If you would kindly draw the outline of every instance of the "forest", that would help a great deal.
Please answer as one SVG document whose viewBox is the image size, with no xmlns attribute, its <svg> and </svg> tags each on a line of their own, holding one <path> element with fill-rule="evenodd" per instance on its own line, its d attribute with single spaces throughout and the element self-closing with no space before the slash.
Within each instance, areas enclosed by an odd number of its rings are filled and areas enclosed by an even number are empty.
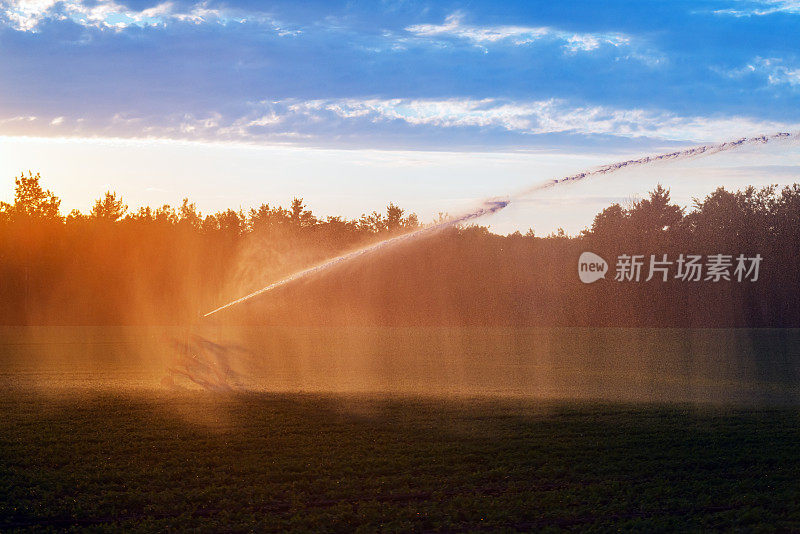
<svg viewBox="0 0 800 534">
<path fill-rule="evenodd" d="M 295 282 L 214 316 L 213 321 L 255 324 L 321 325 L 652 326 L 677 327 L 800 327 L 800 282 L 797 253 L 800 249 L 800 184 L 729 191 L 721 187 L 686 209 L 671 202 L 669 190 L 659 185 L 644 198 L 625 205 L 613 204 L 596 215 L 592 225 L 574 237 L 558 232 L 541 238 L 532 232 L 498 235 L 479 225 L 452 227 Z M 0 203 L 0 324 L 11 325 L 95 325 L 186 324 L 197 321 L 206 312 L 290 274 L 335 256 L 420 227 L 419 219 L 391 202 L 383 213 L 375 211 L 355 219 L 316 216 L 296 197 L 287 208 L 265 204 L 247 211 L 231 209 L 203 216 L 187 198 L 178 206 L 129 208 L 114 191 L 97 198 L 90 212 L 61 214 L 59 198 L 44 186 L 39 173 L 16 176 L 14 201 Z M 647 264 L 652 256 L 673 262 L 682 256 L 730 255 L 729 279 L 681 279 L 674 271 L 648 279 Z M 588 250 L 609 261 L 606 278 L 587 285 L 578 279 L 578 257 Z M 615 280 L 616 259 L 625 255 L 645 258 L 641 280 Z M 736 257 L 761 257 L 758 272 L 737 280 Z"/>
</svg>

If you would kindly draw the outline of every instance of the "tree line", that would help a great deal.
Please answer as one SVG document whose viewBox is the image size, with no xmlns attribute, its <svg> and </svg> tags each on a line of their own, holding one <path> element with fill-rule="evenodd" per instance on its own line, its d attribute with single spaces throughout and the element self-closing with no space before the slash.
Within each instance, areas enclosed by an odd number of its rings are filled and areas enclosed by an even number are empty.
<svg viewBox="0 0 800 534">
<path fill-rule="evenodd" d="M 14 203 L 0 202 L 0 295 L 4 303 L 0 318 L 2 324 L 99 324 L 184 323 L 218 301 L 221 295 L 233 295 L 271 277 L 280 276 L 329 257 L 419 227 L 418 218 L 390 202 L 384 213 L 374 211 L 354 220 L 332 215 L 321 220 L 307 209 L 302 198 L 293 198 L 288 208 L 264 204 L 247 211 L 230 209 L 203 216 L 187 198 L 177 208 L 167 205 L 131 210 L 115 192 L 107 191 L 86 214 L 74 209 L 64 216 L 60 210 L 61 199 L 43 187 L 40 174 L 27 173 L 15 178 Z"/>
<path fill-rule="evenodd" d="M 608 326 L 800 326 L 800 184 L 779 188 L 775 186 L 729 191 L 721 187 L 687 209 L 672 203 L 668 189 L 659 186 L 643 199 L 624 205 L 614 204 L 597 214 L 591 226 L 574 237 L 561 231 L 541 238 L 532 232 L 497 235 L 478 225 L 448 229 L 336 268 L 282 288 L 215 316 L 215 320 L 264 324 Z M 89 213 L 74 211 L 62 216 L 58 197 L 42 186 L 39 174 L 17 176 L 13 203 L 0 203 L 0 296 L 5 304 L 0 319 L 4 324 L 182 324 L 197 321 L 200 314 L 287 275 L 328 258 L 421 226 L 416 216 L 390 203 L 384 212 L 373 212 L 356 219 L 316 216 L 296 197 L 287 208 L 265 204 L 247 211 L 227 210 L 203 216 L 187 198 L 180 206 L 131 209 L 112 191 L 97 199 Z M 716 255 L 731 263 L 727 279 L 680 279 L 677 263 L 691 256 L 706 264 Z M 587 285 L 578 279 L 578 258 L 588 250 L 608 261 L 606 277 Z M 736 280 L 736 258 L 762 257 L 756 279 Z M 616 280 L 621 257 L 641 258 L 642 278 Z M 667 260 L 669 271 L 646 280 L 651 259 Z"/>
</svg>

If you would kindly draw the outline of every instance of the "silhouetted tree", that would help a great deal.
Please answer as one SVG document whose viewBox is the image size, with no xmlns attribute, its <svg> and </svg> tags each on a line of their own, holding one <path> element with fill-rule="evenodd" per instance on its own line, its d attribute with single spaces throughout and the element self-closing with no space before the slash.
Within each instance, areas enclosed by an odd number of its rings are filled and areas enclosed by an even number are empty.
<svg viewBox="0 0 800 534">
<path fill-rule="evenodd" d="M 402 228 L 403 216 L 403 210 L 391 202 L 387 207 L 386 220 L 386 228 L 390 233 L 394 233 L 398 231 Z"/>
<path fill-rule="evenodd" d="M 15 196 L 13 205 L 5 202 L 0 202 L 0 211 L 7 218 L 11 220 L 18 219 L 26 219 L 34 221 L 53 221 L 61 219 L 59 212 L 60 200 L 49 190 L 44 190 L 40 183 L 41 178 L 39 173 L 33 175 L 29 170 L 28 177 L 22 173 L 15 181 Z"/>
<path fill-rule="evenodd" d="M 647 236 L 658 236 L 677 226 L 683 218 L 683 209 L 675 204 L 670 204 L 670 192 L 659 184 L 650 194 L 648 198 L 635 202 L 633 207 L 628 212 L 631 224 L 638 232 Z"/>
<path fill-rule="evenodd" d="M 296 228 L 306 228 L 314 226 L 317 222 L 311 211 L 305 209 L 303 202 L 303 198 L 296 198 L 291 201 L 289 212 L 289 217 L 292 225 Z"/>
<path fill-rule="evenodd" d="M 128 207 L 121 198 L 117 198 L 116 192 L 107 191 L 103 198 L 96 200 L 94 205 L 90 213 L 90 218 L 94 220 L 111 223 L 116 222 L 124 217 Z"/>
<path fill-rule="evenodd" d="M 380 234 L 387 231 L 387 223 L 383 215 L 379 212 L 373 211 L 370 215 L 362 214 L 358 222 L 359 229 L 367 233 Z"/>
<path fill-rule="evenodd" d="M 178 213 L 179 220 L 181 224 L 195 230 L 200 228 L 202 224 L 202 215 L 197 210 L 195 203 L 190 203 L 188 198 L 184 198 Z"/>
<path fill-rule="evenodd" d="M 583 233 L 598 236 L 620 236 L 627 230 L 627 214 L 623 207 L 618 203 L 614 203 L 597 214 L 594 219 L 590 230 Z"/>
</svg>

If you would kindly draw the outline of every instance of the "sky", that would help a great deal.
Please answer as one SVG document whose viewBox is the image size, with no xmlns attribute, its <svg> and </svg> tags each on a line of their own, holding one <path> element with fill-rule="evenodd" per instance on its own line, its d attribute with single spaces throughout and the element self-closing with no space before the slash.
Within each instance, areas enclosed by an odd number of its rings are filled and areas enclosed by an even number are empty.
<svg viewBox="0 0 800 534">
<path fill-rule="evenodd" d="M 106 188 L 121 193 L 129 205 L 176 203 L 186 195 L 205 211 L 268 204 L 284 204 L 299 195 L 318 214 L 354 217 L 394 202 L 430 221 L 439 212 L 455 214 L 482 197 L 502 195 L 588 167 L 697 144 L 771 132 L 800 130 L 800 0 L 620 1 L 597 2 L 395 1 L 302 2 L 190 1 L 0 0 L 0 198 L 13 196 L 13 177 L 23 170 L 41 171 L 45 185 L 63 198 L 63 211 L 87 208 Z M 573 233 L 590 224 L 593 214 L 611 203 L 641 198 L 658 182 L 672 189 L 675 200 L 684 205 L 722 185 L 792 183 L 800 174 L 800 151 L 794 144 L 651 169 L 557 190 L 527 200 L 487 221 L 496 232 L 533 227 L 540 235 L 561 226 Z"/>
</svg>

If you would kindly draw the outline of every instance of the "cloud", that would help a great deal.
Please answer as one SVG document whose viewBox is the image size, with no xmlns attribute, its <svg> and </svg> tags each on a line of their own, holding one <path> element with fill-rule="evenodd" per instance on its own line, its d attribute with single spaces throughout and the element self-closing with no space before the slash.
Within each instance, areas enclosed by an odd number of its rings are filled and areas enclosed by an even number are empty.
<svg viewBox="0 0 800 534">
<path fill-rule="evenodd" d="M 783 60 L 779 58 L 766 58 L 756 57 L 741 68 L 731 69 L 714 69 L 718 72 L 730 78 L 738 79 L 750 76 L 759 76 L 764 77 L 769 85 L 776 86 L 786 85 L 792 87 L 796 87 L 800 86 L 800 67 L 787 66 Z"/>
<path fill-rule="evenodd" d="M 714 13 L 720 15 L 729 15 L 738 17 L 761 16 L 779 13 L 796 14 L 800 14 L 800 0 L 739 0 L 740 8 L 731 8 L 715 10 Z"/>
<path fill-rule="evenodd" d="M 86 3 L 80 0 L 7 0 L 0 3 L 0 9 L 11 26 L 18 30 L 25 31 L 36 31 L 41 22 L 48 19 L 63 20 L 71 20 L 81 25 L 103 28 L 122 28 L 133 25 L 156 25 L 164 22 L 165 18 L 171 14 L 172 3 L 166 2 L 139 11 L 128 9 L 113 1 L 108 2 Z"/>
<path fill-rule="evenodd" d="M 7 125 L 12 124 L 18 122 L 32 122 L 38 119 L 36 116 L 14 116 L 12 117 L 0 118 L 0 125 Z"/>
<path fill-rule="evenodd" d="M 479 0 L 454 13 L 452 6 L 414 0 L 382 7 L 353 2 L 303 4 L 286 0 L 262 3 L 245 0 L 0 0 L 1 83 L 0 118 L 39 117 L 2 123 L 0 134 L 146 137 L 370 147 L 468 147 L 476 150 L 537 145 L 549 136 L 551 146 L 585 142 L 621 146 L 647 139 L 708 140 L 800 122 L 797 98 L 798 68 L 788 35 L 795 29 L 793 16 L 765 20 L 720 17 L 656 3 L 631 11 L 625 2 L 537 10 L 522 2 L 498 8 L 495 2 Z M 743 8 L 765 3 L 718 1 L 713 6 Z M 301 30 L 301 38 L 286 38 Z"/>
<path fill-rule="evenodd" d="M 429 38 L 434 37 L 462 39 L 484 48 L 488 45 L 498 43 L 508 43 L 518 46 L 526 45 L 539 41 L 558 41 L 565 50 L 572 53 L 593 51 L 603 46 L 621 47 L 630 46 L 631 38 L 621 33 L 576 33 L 559 30 L 545 26 L 536 27 L 528 26 L 499 25 L 495 26 L 476 26 L 464 24 L 462 13 L 455 13 L 446 17 L 444 24 L 420 24 L 408 26 L 405 30 L 417 37 Z"/>
<path fill-rule="evenodd" d="M 761 120 L 739 116 L 682 116 L 667 112 L 641 109 L 619 109 L 602 106 L 577 106 L 558 99 L 535 101 L 507 101 L 499 99 L 349 99 L 266 101 L 252 105 L 250 112 L 241 116 L 227 116 L 217 112 L 201 116 L 186 114 L 162 116 L 136 116 L 117 114 L 105 119 L 85 120 L 59 116 L 42 120 L 29 120 L 24 117 L 0 118 L 6 135 L 51 135 L 147 138 L 312 146 L 364 146 L 378 143 L 415 149 L 432 148 L 425 140 L 449 138 L 454 140 L 446 149 L 459 149 L 460 132 L 466 132 L 470 143 L 482 143 L 488 146 L 505 143 L 519 147 L 536 147 L 544 136 L 557 135 L 577 139 L 594 136 L 608 136 L 624 139 L 646 139 L 674 142 L 704 142 L 777 131 L 800 131 L 800 124 Z"/>
<path fill-rule="evenodd" d="M 56 6 L 58 0 L 18 0 L 0 3 L 0 9 L 12 26 L 20 30 L 27 31 L 33 30 L 46 13 Z"/>
<path fill-rule="evenodd" d="M 334 101 L 312 101 L 292 104 L 289 109 L 295 114 L 319 118 L 328 113 L 344 119 L 356 118 L 374 123 L 401 121 L 414 126 L 431 126 L 439 128 L 496 128 L 529 136 L 559 133 L 583 135 L 609 135 L 628 138 L 644 137 L 675 141 L 706 141 L 726 138 L 754 132 L 767 132 L 790 129 L 798 129 L 800 125 L 738 117 L 684 117 L 665 112 L 636 109 L 616 109 L 603 106 L 574 106 L 557 99 L 539 101 L 517 102 L 492 99 L 407 100 L 401 99 L 383 100 L 371 99 L 365 100 L 345 99 Z"/>
<path fill-rule="evenodd" d="M 82 0 L 0 0 L 0 14 L 10 26 L 20 31 L 36 32 L 40 24 L 45 20 L 71 21 L 81 26 L 107 30 L 120 30 L 135 26 L 142 27 L 162 27 L 172 23 L 210 24 L 255 23 L 268 25 L 281 35 L 296 35 L 300 30 L 287 28 L 266 14 L 236 9 L 222 9 L 209 7 L 208 2 L 181 4 L 169 0 L 141 9 L 134 9 L 113 0 L 98 2 Z"/>
</svg>

